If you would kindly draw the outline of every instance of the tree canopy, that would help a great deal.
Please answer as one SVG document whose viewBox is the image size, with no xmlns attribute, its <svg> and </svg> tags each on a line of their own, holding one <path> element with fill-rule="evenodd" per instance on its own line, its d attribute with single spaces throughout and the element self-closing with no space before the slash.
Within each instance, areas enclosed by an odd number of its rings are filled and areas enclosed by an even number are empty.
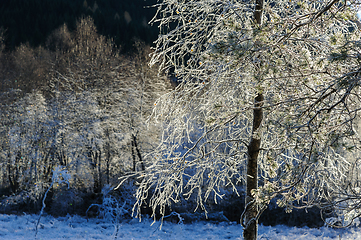
<svg viewBox="0 0 361 240">
<path fill-rule="evenodd" d="M 360 143 L 357 129 L 360 106 L 359 55 L 358 49 L 360 36 L 356 15 L 357 1 L 320 0 L 300 1 L 182 0 L 163 0 L 158 6 L 155 22 L 160 24 L 161 32 L 150 64 L 160 63 L 160 71 L 173 71 L 181 81 L 177 89 L 161 98 L 156 104 L 152 117 L 163 122 L 163 141 L 150 157 L 154 163 L 142 174 L 135 207 L 139 212 L 142 205 L 147 201 L 156 213 L 157 208 L 164 215 L 166 207 L 183 199 L 195 199 L 198 207 L 204 209 L 204 202 L 211 197 L 216 201 L 223 197 L 224 189 L 228 188 L 238 193 L 246 191 L 246 208 L 241 218 L 245 231 L 244 239 L 256 239 L 257 219 L 273 198 L 278 205 L 290 211 L 295 207 L 318 206 L 322 209 L 333 207 L 342 207 L 352 199 L 346 197 L 338 201 L 346 192 L 340 192 L 347 186 L 354 186 L 357 181 L 349 173 L 359 174 L 354 163 L 357 159 L 349 157 L 345 151 L 357 152 Z M 349 219 L 358 216 L 359 210 L 354 209 Z"/>
</svg>

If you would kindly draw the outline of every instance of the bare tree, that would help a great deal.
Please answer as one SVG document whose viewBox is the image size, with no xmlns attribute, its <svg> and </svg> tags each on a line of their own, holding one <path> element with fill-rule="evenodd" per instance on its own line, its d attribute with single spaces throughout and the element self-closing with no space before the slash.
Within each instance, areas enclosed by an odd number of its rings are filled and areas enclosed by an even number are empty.
<svg viewBox="0 0 361 240">
<path fill-rule="evenodd" d="M 30 47 L 29 44 L 22 44 L 11 54 L 12 58 L 11 59 L 14 65 L 13 74 L 14 83 L 11 85 L 15 88 L 18 88 L 24 90 L 24 92 L 31 92 L 34 90 L 44 90 L 44 88 L 47 84 L 50 77 L 51 61 L 51 57 L 49 51 L 48 51 L 42 47 L 34 48 Z"/>
<path fill-rule="evenodd" d="M 55 74 L 55 82 L 59 82 L 59 90 L 74 91 L 78 92 L 91 89 L 104 87 L 104 85 L 112 84 L 112 77 L 110 74 L 119 63 L 119 50 L 115 45 L 112 39 L 108 39 L 98 33 L 96 27 L 92 18 L 88 17 L 79 19 L 76 24 L 76 28 L 74 32 L 70 32 L 65 24 L 51 34 L 47 40 L 47 47 L 54 52 L 54 65 L 53 70 L 59 74 Z M 49 84 L 54 87 L 54 81 Z"/>
<path fill-rule="evenodd" d="M 9 148 L 7 153 L 5 149 L 2 149 L 3 153 L 7 154 L 6 161 L 2 161 L 3 169 L 6 173 L 8 183 L 13 193 L 18 193 L 21 191 L 29 191 L 30 200 L 38 201 L 42 195 L 44 190 L 47 186 L 51 171 L 52 166 L 47 156 L 47 150 L 51 142 L 51 136 L 49 130 L 51 122 L 47 114 L 48 108 L 45 100 L 41 93 L 40 92 L 29 93 L 10 104 L 6 112 L 9 119 L 7 123 L 9 127 L 5 128 L 7 131 L 5 141 Z M 2 123 L 5 123 L 5 119 L 2 119 Z M 7 95 L 12 96 L 9 92 Z"/>
<path fill-rule="evenodd" d="M 246 184 L 246 206 L 241 218 L 245 239 L 257 239 L 257 220 L 271 200 L 277 197 L 277 204 L 291 212 L 293 207 L 321 206 L 326 194 L 335 196 L 332 191 L 336 187 L 329 183 L 350 171 L 349 160 L 344 157 L 336 146 L 340 142 L 355 146 L 358 142 L 354 122 L 359 110 L 359 85 L 356 79 L 350 72 L 352 67 L 342 62 L 342 53 L 334 53 L 347 43 L 359 39 L 360 35 L 356 25 L 356 1 L 345 2 L 339 1 L 273 1 L 209 0 L 205 1 L 187 0 L 181 1 L 163 0 L 153 21 L 160 24 L 161 34 L 156 42 L 156 47 L 150 64 L 160 63 L 159 71 L 173 71 L 182 82 L 175 90 L 159 99 L 153 112 L 152 118 L 163 122 L 163 141 L 150 157 L 154 163 L 143 172 L 137 194 L 137 202 L 134 209 L 140 214 L 141 206 L 147 201 L 155 213 L 158 208 L 164 217 L 166 207 L 184 197 L 196 196 L 197 207 L 204 209 L 204 202 L 212 196 L 216 202 L 222 196 L 222 188 L 230 188 L 238 193 L 238 185 Z"/>
<path fill-rule="evenodd" d="M 163 75 L 157 77 L 157 69 L 148 67 L 150 48 L 138 41 L 135 47 L 137 50 L 132 57 L 120 57 L 119 65 L 110 72 L 112 76 L 112 83 L 99 90 L 98 94 L 101 105 L 104 110 L 103 115 L 106 120 L 103 122 L 106 133 L 109 137 L 107 141 L 113 142 L 113 151 L 117 148 L 118 155 L 123 163 L 122 169 L 127 169 L 133 171 L 143 170 L 146 165 L 144 155 L 152 150 L 159 138 L 159 126 L 154 126 L 148 127 L 147 120 L 152 112 L 154 102 L 157 98 L 171 89 L 170 81 Z M 130 159 L 131 165 L 125 159 Z"/>
</svg>

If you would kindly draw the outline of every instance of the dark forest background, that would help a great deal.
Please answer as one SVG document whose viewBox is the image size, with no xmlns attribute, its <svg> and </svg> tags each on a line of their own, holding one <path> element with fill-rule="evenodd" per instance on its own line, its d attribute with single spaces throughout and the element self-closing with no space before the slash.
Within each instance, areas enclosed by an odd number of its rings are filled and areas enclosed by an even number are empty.
<svg viewBox="0 0 361 240">
<path fill-rule="evenodd" d="M 44 44 L 49 34 L 64 24 L 66 24 L 71 32 L 76 28 L 76 22 L 79 18 L 89 16 L 93 19 L 97 29 L 100 34 L 108 38 L 112 38 L 115 44 L 121 46 L 122 53 L 128 53 L 134 49 L 133 46 L 135 39 L 139 39 L 147 44 L 151 44 L 156 38 L 158 33 L 157 27 L 148 25 L 156 11 L 156 7 L 150 7 L 157 3 L 157 0 L 104 0 L 100 1 L 92 0 L 4 0 L 0 2 L 0 28 L 5 29 L 5 44 L 7 52 L 13 50 L 22 43 L 28 43 L 32 47 L 37 47 Z"/>
</svg>

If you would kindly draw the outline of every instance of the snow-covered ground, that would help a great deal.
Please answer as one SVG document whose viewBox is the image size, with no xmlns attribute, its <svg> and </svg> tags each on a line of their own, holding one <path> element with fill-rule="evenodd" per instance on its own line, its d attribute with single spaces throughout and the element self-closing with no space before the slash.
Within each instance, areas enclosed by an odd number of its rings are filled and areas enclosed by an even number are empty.
<svg viewBox="0 0 361 240">
<path fill-rule="evenodd" d="M 56 218 L 49 216 L 42 216 L 37 235 L 37 239 L 44 239 L 48 240 L 53 239 L 126 239 L 169 239 L 173 240 L 180 239 L 192 240 L 213 239 L 241 239 L 242 231 L 242 227 L 234 223 L 221 223 L 217 224 L 206 222 L 201 222 L 190 224 L 176 224 L 165 221 L 161 230 L 159 228 L 160 223 L 157 222 L 151 226 L 152 221 L 144 218 L 141 223 L 137 219 L 132 220 L 128 220 L 117 225 L 109 223 L 103 220 L 95 219 L 87 219 L 77 216 L 72 216 Z M 288 227 L 284 226 L 269 227 L 260 225 L 259 230 L 259 235 L 258 239 L 273 240 L 282 240 L 305 239 L 309 240 L 318 239 L 361 239 L 361 229 L 357 228 L 345 229 L 333 229 L 324 227 L 317 229 Z M 9 239 L 13 240 L 20 239 L 35 239 L 35 226 L 38 219 L 38 215 L 27 215 L 21 216 L 0 214 L 0 239 Z"/>
</svg>

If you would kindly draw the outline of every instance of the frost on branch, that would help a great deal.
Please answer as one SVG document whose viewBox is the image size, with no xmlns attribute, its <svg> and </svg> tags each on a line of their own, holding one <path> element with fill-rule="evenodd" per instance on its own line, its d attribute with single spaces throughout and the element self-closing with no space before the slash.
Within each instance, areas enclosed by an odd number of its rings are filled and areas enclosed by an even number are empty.
<svg viewBox="0 0 361 240">
<path fill-rule="evenodd" d="M 261 209 L 269 204 L 271 199 L 277 197 L 279 206 L 286 207 L 290 212 L 293 207 L 324 206 L 322 199 L 334 200 L 338 194 L 336 182 L 349 172 L 353 159 L 346 157 L 338 145 L 342 143 L 352 146 L 351 150 L 356 151 L 359 143 L 355 120 L 359 110 L 359 63 L 344 52 L 349 44 L 360 40 L 355 9 L 357 2 L 323 1 L 265 1 L 262 14 L 263 24 L 256 24 L 253 19 L 254 1 L 225 0 L 183 1 L 164 0 L 158 6 L 158 12 L 153 22 L 159 24 L 161 34 L 156 42 L 156 47 L 150 64 L 160 63 L 160 71 L 172 71 L 182 81 L 176 90 L 158 100 L 152 115 L 153 119 L 162 122 L 164 131 L 162 141 L 150 158 L 153 162 L 140 178 L 136 208 L 139 214 L 142 204 L 147 203 L 164 215 L 166 207 L 183 199 L 196 198 L 197 206 L 204 209 L 204 203 L 210 196 L 216 201 L 222 197 L 222 189 L 227 188 L 237 191 L 245 182 L 245 163 L 248 157 L 247 149 L 251 138 L 262 139 L 258 161 L 259 188 L 253 191 L 252 197 Z M 254 99 L 259 94 L 264 95 L 263 108 L 264 115 L 260 128 L 252 134 Z"/>
</svg>

